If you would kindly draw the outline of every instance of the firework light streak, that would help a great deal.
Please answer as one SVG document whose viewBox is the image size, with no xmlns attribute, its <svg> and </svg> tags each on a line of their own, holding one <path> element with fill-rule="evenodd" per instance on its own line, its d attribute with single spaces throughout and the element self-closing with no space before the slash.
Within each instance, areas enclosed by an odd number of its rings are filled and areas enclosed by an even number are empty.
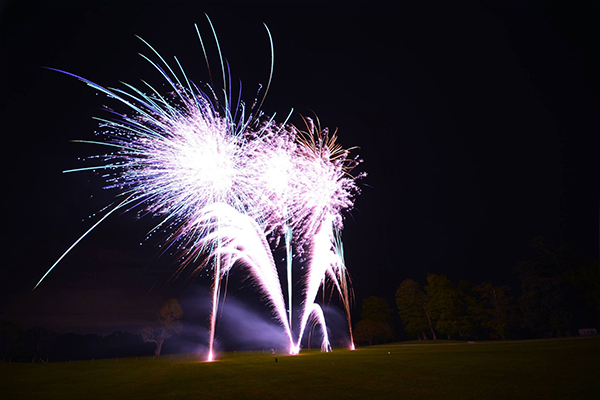
<svg viewBox="0 0 600 400">
<path fill-rule="evenodd" d="M 203 226 L 203 230 L 209 233 L 201 239 L 208 243 L 213 249 L 211 256 L 217 260 L 222 260 L 219 279 L 228 273 L 236 263 L 247 268 L 264 295 L 266 302 L 272 307 L 277 318 L 287 335 L 290 342 L 290 347 L 294 345 L 292 334 L 290 330 L 285 304 L 278 273 L 270 249 L 263 232 L 254 219 L 237 211 L 226 204 L 218 203 L 204 209 L 202 217 L 196 223 Z"/>
<path fill-rule="evenodd" d="M 77 240 L 50 268 L 39 281 L 36 287 L 79 242 L 116 210 L 136 210 L 139 216 L 154 216 L 160 221 L 147 236 L 162 235 L 165 250 L 175 250 L 181 255 L 177 275 L 190 266 L 194 272 L 209 268 L 213 268 L 213 288 L 208 360 L 214 359 L 214 337 L 222 281 L 236 265 L 245 267 L 288 337 L 290 353 L 298 353 L 307 324 L 319 324 L 322 331 L 322 351 L 331 349 L 323 310 L 315 301 L 321 286 L 325 291 L 327 279 L 332 282 L 343 303 L 350 331 L 350 348 L 354 348 L 350 317 L 350 296 L 341 240 L 343 225 L 342 212 L 352 209 L 355 196 L 360 192 L 355 182 L 366 174 L 353 176 L 349 173 L 360 161 L 337 143 L 337 136 L 306 118 L 306 132 L 284 122 L 280 125 L 260 110 L 271 82 L 273 67 L 273 55 L 271 59 L 271 74 L 263 97 L 248 108 L 239 100 L 234 108 L 220 47 L 209 19 L 219 54 L 223 81 L 222 102 L 209 84 L 204 91 L 190 81 L 175 57 L 181 73 L 177 75 L 155 49 L 140 38 L 159 59 L 159 64 L 142 55 L 160 73 L 172 90 L 169 96 L 163 95 L 143 80 L 147 93 L 126 83 L 125 89 L 105 88 L 79 76 L 63 71 L 129 108 L 130 115 L 108 110 L 113 119 L 99 119 L 102 129 L 103 141 L 78 141 L 107 146 L 111 152 L 92 158 L 98 165 L 69 170 L 64 172 L 103 170 L 106 181 L 105 189 L 114 189 L 125 199 L 109 211 Z M 294 258 L 308 261 L 301 281 L 304 288 L 296 341 L 292 329 L 292 262 Z M 281 283 L 272 254 L 283 239 L 285 245 L 288 305 L 286 309 Z M 205 59 L 209 67 L 203 40 L 196 26 Z M 272 36 L 267 29 L 273 54 Z"/>
</svg>

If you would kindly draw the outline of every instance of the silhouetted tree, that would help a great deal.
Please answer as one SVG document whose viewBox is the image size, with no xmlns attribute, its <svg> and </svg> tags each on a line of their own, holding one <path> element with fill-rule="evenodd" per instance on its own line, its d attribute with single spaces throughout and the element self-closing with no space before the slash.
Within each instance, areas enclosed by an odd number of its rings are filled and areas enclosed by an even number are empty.
<svg viewBox="0 0 600 400">
<path fill-rule="evenodd" d="M 405 279 L 396 292 L 395 297 L 396 303 L 400 317 L 404 325 L 405 330 L 408 335 L 415 336 L 426 339 L 426 330 L 430 331 L 433 339 L 437 339 L 431 319 L 428 312 L 428 298 L 422 289 L 420 284 L 411 279 Z"/>
<path fill-rule="evenodd" d="M 390 325 L 385 323 L 375 321 L 368 319 L 363 319 L 356 324 L 354 330 L 354 337 L 357 342 L 361 343 L 368 342 L 370 346 L 374 343 L 382 342 L 391 339 L 393 336 L 393 331 Z"/>
<path fill-rule="evenodd" d="M 145 345 L 140 335 L 136 335 L 128 332 L 121 331 L 117 331 L 109 335 L 102 338 L 101 342 L 102 352 L 105 357 L 125 357 L 135 355 L 143 354 L 143 350 L 150 345 Z"/>
<path fill-rule="evenodd" d="M 460 298 L 460 294 L 456 286 L 450 280 L 446 275 L 428 274 L 427 279 L 426 293 L 429 299 L 429 305 L 430 317 L 434 322 L 435 328 L 439 333 L 444 334 L 450 339 L 453 336 L 459 335 L 463 336 L 468 334 L 470 326 L 468 319 L 464 311 L 465 307 Z"/>
<path fill-rule="evenodd" d="M 363 300 L 361 314 L 362 320 L 357 323 L 354 330 L 355 339 L 359 342 L 364 342 L 368 341 L 370 345 L 374 342 L 381 342 L 389 340 L 393 337 L 393 331 L 391 323 L 392 310 L 386 301 L 381 297 L 371 296 Z"/>
<path fill-rule="evenodd" d="M 179 320 L 183 316 L 183 312 L 179 303 L 176 299 L 170 299 L 161 307 L 157 313 L 157 317 L 159 325 L 158 328 L 148 327 L 143 328 L 140 332 L 143 341 L 156 344 L 155 356 L 160 356 L 162 346 L 165 340 L 171 337 L 173 333 L 179 334 L 181 331 L 181 324 Z"/>
<path fill-rule="evenodd" d="M 511 311 L 510 298 L 507 294 L 511 287 L 506 286 L 495 286 L 490 282 L 480 284 L 473 289 L 479 294 L 479 317 L 483 327 L 492 329 L 502 340 L 506 339 L 506 335 L 508 330 L 508 326 L 511 320 Z"/>
<path fill-rule="evenodd" d="M 34 327 L 24 332 L 23 336 L 24 344 L 26 350 L 32 358 L 32 361 L 36 360 L 47 359 L 50 355 L 50 353 L 56 343 L 57 335 L 53 332 L 41 327 Z"/>
<path fill-rule="evenodd" d="M 517 270 L 520 276 L 521 280 L 531 276 L 546 277 L 556 277 L 565 273 L 569 270 L 575 268 L 583 262 L 572 247 L 563 242 L 559 243 L 552 243 L 543 237 L 534 237 L 530 246 L 537 252 L 537 258 L 519 263 Z"/>
<path fill-rule="evenodd" d="M 584 261 L 575 250 L 565 243 L 554 244 L 542 237 L 537 237 L 532 240 L 532 246 L 537 252 L 537 257 L 532 260 L 520 263 L 517 269 L 521 279 L 522 296 L 518 299 L 523 318 L 524 325 L 534 332 L 540 334 L 552 332 L 558 335 L 569 327 L 572 317 L 581 311 L 586 312 L 587 303 L 598 295 L 600 284 L 597 279 L 600 274 L 597 268 L 592 267 L 588 269 Z M 600 304 L 597 299 L 595 304 Z"/>
<path fill-rule="evenodd" d="M 471 337 L 476 336 L 476 333 L 478 325 L 478 319 L 477 308 L 479 304 L 477 296 L 471 283 L 465 280 L 458 281 L 457 289 L 459 294 L 460 304 L 460 314 L 461 318 L 460 329 L 460 335 L 464 337 Z"/>
<path fill-rule="evenodd" d="M 534 332 L 541 333 L 548 332 L 552 332 L 558 335 L 567 328 L 570 321 L 570 315 L 567 311 L 564 305 L 566 292 L 567 288 L 565 282 L 555 277 L 545 277 L 532 276 L 525 278 L 522 282 L 522 295 L 519 299 L 519 303 L 521 308 L 525 325 Z"/>
<path fill-rule="evenodd" d="M 390 319 L 393 312 L 389 305 L 384 298 L 374 296 L 370 296 L 362 301 L 361 319 L 367 319 L 372 320 L 378 322 L 386 323 L 390 323 Z"/>
<path fill-rule="evenodd" d="M 567 278 L 586 303 L 600 313 L 600 261 L 594 261 L 583 263 L 572 271 Z"/>
</svg>

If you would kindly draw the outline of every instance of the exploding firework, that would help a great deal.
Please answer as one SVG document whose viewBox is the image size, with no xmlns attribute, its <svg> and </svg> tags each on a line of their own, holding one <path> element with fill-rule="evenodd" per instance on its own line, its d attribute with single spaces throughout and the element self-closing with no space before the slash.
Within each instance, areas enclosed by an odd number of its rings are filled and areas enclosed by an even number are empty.
<svg viewBox="0 0 600 400">
<path fill-rule="evenodd" d="M 355 181 L 365 174 L 351 175 L 352 170 L 361 161 L 337 143 L 337 136 L 305 117 L 306 132 L 263 115 L 260 108 L 270 85 L 270 79 L 262 98 L 248 108 L 240 100 L 233 107 L 218 40 L 214 34 L 221 63 L 224 95 L 221 102 L 210 84 L 203 91 L 189 80 L 178 62 L 180 73 L 176 74 L 160 55 L 147 43 L 160 62 L 142 56 L 158 70 L 171 89 L 170 95 L 165 95 L 146 83 L 144 91 L 126 83 L 124 89 L 108 89 L 76 75 L 61 71 L 77 78 L 128 108 L 128 115 L 110 110 L 112 117 L 101 119 L 103 141 L 81 141 L 109 147 L 110 151 L 96 158 L 98 165 L 66 171 L 103 170 L 107 188 L 116 190 L 122 200 L 108 208 L 104 216 L 78 239 L 50 268 L 40 280 L 38 285 L 75 245 L 116 210 L 136 210 L 140 216 L 150 215 L 158 221 L 151 233 L 162 233 L 165 248 L 179 251 L 181 262 L 176 274 L 188 268 L 195 272 L 210 267 L 213 272 L 213 304 L 210 320 L 209 361 L 213 359 L 214 335 L 222 280 L 235 265 L 243 266 L 256 283 L 288 337 L 290 353 L 297 353 L 308 323 L 319 324 L 323 334 L 322 349 L 327 352 L 330 347 L 323 310 L 315 301 L 318 291 L 328 280 L 339 294 L 347 316 L 353 348 L 350 320 L 350 292 L 341 241 L 344 212 L 352 209 L 355 197 L 360 191 Z M 294 339 L 292 328 L 292 261 L 294 257 L 306 260 L 307 266 L 301 279 L 304 289 L 298 337 Z M 286 249 L 288 302 L 287 307 L 272 252 L 283 242 Z M 202 37 L 196 28 L 207 62 Z"/>
</svg>

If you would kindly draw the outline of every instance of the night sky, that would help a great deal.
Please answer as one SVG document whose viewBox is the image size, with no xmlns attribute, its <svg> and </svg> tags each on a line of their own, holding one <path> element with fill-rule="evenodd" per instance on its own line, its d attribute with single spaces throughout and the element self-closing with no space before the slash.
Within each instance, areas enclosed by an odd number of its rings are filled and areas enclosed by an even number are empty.
<svg viewBox="0 0 600 400">
<path fill-rule="evenodd" d="M 572 244 L 584 258 L 598 258 L 598 145 L 599 120 L 598 3 L 543 3 L 517 2 L 296 3 L 52 2 L 48 4 L 3 1 L 0 11 L 0 117 L 3 208 L 3 253 L 0 272 L 0 320 L 9 320 L 25 328 L 36 324 L 64 331 L 109 333 L 117 329 L 134 331 L 152 319 L 157 308 L 170 296 L 190 305 L 209 284 L 207 278 L 168 280 L 178 263 L 174 257 L 162 256 L 152 242 L 140 243 L 156 221 L 127 214 L 110 218 L 78 245 L 34 293 L 30 290 L 61 253 L 98 219 L 94 215 L 113 200 L 115 192 L 101 189 L 102 179 L 92 173 L 62 174 L 63 170 L 82 166 L 77 158 L 101 153 L 104 149 L 69 141 L 73 139 L 93 140 L 97 124 L 91 117 L 105 115 L 101 106 L 110 102 L 80 81 L 42 67 L 60 68 L 109 87 L 122 81 L 141 86 L 140 78 L 161 87 L 161 77 L 137 52 L 152 53 L 134 35 L 140 35 L 170 61 L 175 54 L 195 82 L 209 79 L 193 23 L 198 23 L 207 41 L 211 34 L 203 12 L 211 17 L 234 79 L 243 81 L 245 99 L 250 103 L 260 83 L 267 84 L 270 63 L 268 38 L 262 23 L 268 24 L 275 44 L 275 67 L 272 85 L 262 109 L 268 114 L 286 115 L 292 107 L 297 111 L 290 122 L 302 124 L 300 115 L 318 115 L 322 125 L 339 129 L 339 140 L 345 147 L 360 146 L 361 170 L 368 172 L 354 210 L 347 216 L 344 237 L 347 267 L 351 273 L 357 301 L 374 294 L 390 299 L 402 280 L 410 277 L 423 283 L 428 272 L 446 274 L 453 280 L 518 285 L 514 271 L 518 262 L 536 256 L 529 245 L 535 235 Z M 238 275 L 228 296 L 261 307 L 258 296 Z M 219 62 L 214 45 L 208 51 L 215 72 Z"/>
</svg>

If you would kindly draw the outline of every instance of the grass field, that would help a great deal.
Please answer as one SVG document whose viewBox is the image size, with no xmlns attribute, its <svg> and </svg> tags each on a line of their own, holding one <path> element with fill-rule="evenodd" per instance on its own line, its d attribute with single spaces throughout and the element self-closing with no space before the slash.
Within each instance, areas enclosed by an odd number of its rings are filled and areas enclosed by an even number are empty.
<svg viewBox="0 0 600 400">
<path fill-rule="evenodd" d="M 4 399 L 197 399 L 201 398 L 296 399 L 340 399 L 345 398 L 368 399 L 383 398 L 418 399 L 597 399 L 600 393 L 600 337 L 542 341 L 478 343 L 474 344 L 450 343 L 443 345 L 391 345 L 360 348 L 353 352 L 339 349 L 331 353 L 305 352 L 298 356 L 287 356 L 256 353 L 222 354 L 223 360 L 211 363 L 189 361 L 186 356 L 164 356 L 160 358 L 118 359 L 46 364 L 16 363 L 0 363 L 0 397 Z"/>
</svg>

